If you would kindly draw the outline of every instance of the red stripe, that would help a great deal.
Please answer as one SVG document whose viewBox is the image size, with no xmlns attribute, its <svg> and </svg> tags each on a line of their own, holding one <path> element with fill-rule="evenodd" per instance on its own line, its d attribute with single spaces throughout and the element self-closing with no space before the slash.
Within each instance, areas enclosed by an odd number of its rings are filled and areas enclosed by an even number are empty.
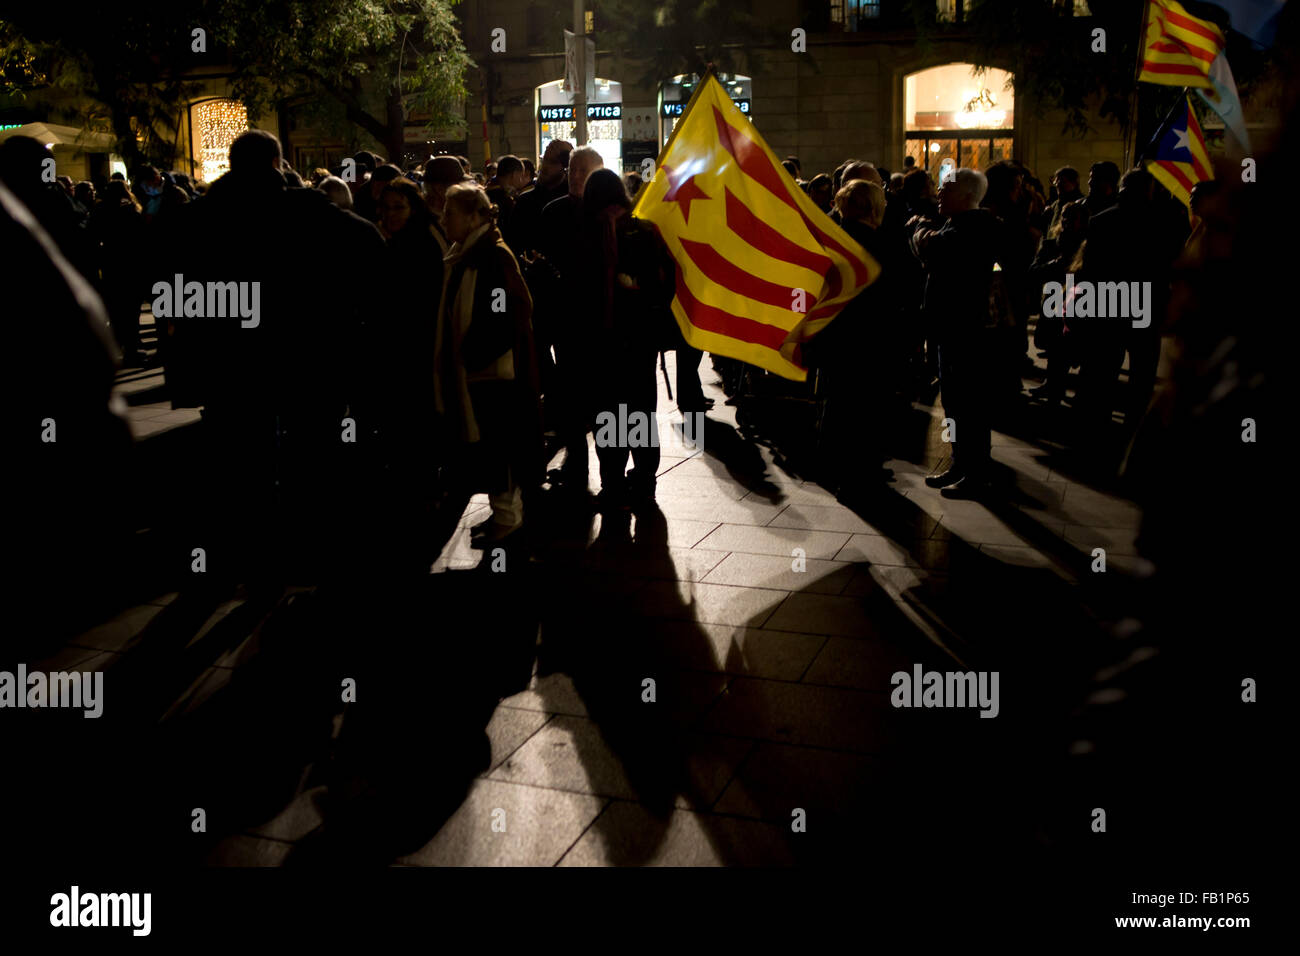
<svg viewBox="0 0 1300 956">
<path fill-rule="evenodd" d="M 1192 75 L 1204 77 L 1207 73 L 1198 66 L 1192 65 L 1154 63 L 1150 61 L 1144 61 L 1143 68 L 1143 73 L 1152 73 L 1178 75 Z"/>
<path fill-rule="evenodd" d="M 1189 194 L 1194 185 L 1183 170 L 1179 168 L 1178 164 L 1170 161 L 1156 160 L 1156 164 L 1175 178 Z"/>
<path fill-rule="evenodd" d="M 720 142 L 735 159 L 743 172 L 797 212 L 807 227 L 820 244 L 837 252 L 850 262 L 854 270 L 856 280 L 864 285 L 869 277 L 866 264 L 821 230 L 812 222 L 789 193 L 785 184 L 760 147 L 741 131 L 737 130 L 729 125 L 715 105 L 713 112 Z"/>
<path fill-rule="evenodd" d="M 1222 43 L 1219 33 L 1206 27 L 1203 22 L 1173 11 L 1165 7 L 1165 19 L 1167 23 L 1173 24 L 1200 36 L 1216 47 Z"/>
<path fill-rule="evenodd" d="M 829 257 L 808 250 L 788 238 L 760 219 L 727 188 L 725 194 L 727 226 L 752 247 L 770 257 L 802 267 L 821 275 L 834 266 Z"/>
<path fill-rule="evenodd" d="M 746 343 L 753 344 L 778 351 L 787 334 L 784 330 L 732 313 L 720 308 L 700 302 L 693 294 L 687 285 L 682 270 L 678 268 L 676 279 L 676 297 L 685 312 L 690 324 L 701 330 L 711 332 Z"/>
<path fill-rule="evenodd" d="M 807 316 L 806 321 L 812 321 L 833 314 L 843 307 L 844 303 L 836 303 L 832 302 L 842 291 L 842 280 L 839 268 L 834 268 L 827 274 L 828 287 L 826 293 L 822 297 L 820 301 L 831 304 L 824 304 L 814 310 Z"/>
<path fill-rule="evenodd" d="M 732 263 L 708 244 L 680 237 L 681 244 L 688 256 L 708 279 L 739 295 L 783 309 L 790 309 L 794 301 L 792 289 L 757 277 Z"/>
<path fill-rule="evenodd" d="M 1148 54 L 1152 51 L 1180 55 L 1186 57 L 1199 59 L 1211 64 L 1216 56 L 1194 47 L 1188 47 L 1176 42 L 1158 42 L 1151 44 L 1148 48 Z"/>
<path fill-rule="evenodd" d="M 1203 135 L 1194 113 L 1189 106 L 1187 118 L 1187 127 L 1190 141 L 1199 144 L 1202 151 L 1207 152 Z M 1195 150 L 1189 149 L 1193 169 L 1201 180 L 1208 180 L 1213 178 L 1211 172 L 1202 165 L 1200 159 Z"/>
</svg>

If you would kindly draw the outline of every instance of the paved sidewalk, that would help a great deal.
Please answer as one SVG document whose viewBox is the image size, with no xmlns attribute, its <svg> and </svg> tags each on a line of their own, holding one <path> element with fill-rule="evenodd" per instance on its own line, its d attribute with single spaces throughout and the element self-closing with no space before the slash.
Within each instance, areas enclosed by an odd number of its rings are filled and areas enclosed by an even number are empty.
<svg viewBox="0 0 1300 956">
<path fill-rule="evenodd" d="M 932 421 L 919 461 L 894 461 L 893 503 L 864 517 L 821 488 L 778 467 L 770 450 L 756 447 L 765 469 L 760 479 L 682 441 L 676 407 L 661 393 L 659 423 L 663 454 L 657 496 L 664 524 L 607 540 L 599 515 L 579 537 L 552 541 L 541 560 L 555 580 L 579 579 L 624 615 L 602 623 L 612 645 L 631 635 L 655 643 L 660 698 L 674 730 L 670 777 L 659 794 L 593 711 L 591 688 L 547 660 L 547 628 L 529 689 L 501 701 L 487 727 L 491 765 L 473 782 L 467 797 L 426 846 L 397 862 L 418 865 L 788 864 L 802 860 L 790 823 L 796 812 L 842 820 L 854 807 L 867 806 L 912 750 L 944 754 L 986 723 L 968 720 L 960 734 L 889 706 L 890 674 L 920 664 L 929 669 L 964 669 L 997 657 L 971 608 L 1016 604 L 1029 593 L 1074 594 L 1092 574 L 1093 548 L 1103 547 L 1112 578 L 1141 571 L 1134 542 L 1141 515 L 1135 506 L 1055 472 L 1049 450 L 995 432 L 994 457 L 1014 472 L 1016 493 L 1001 506 L 944 499 L 921 479 L 943 457 L 938 408 L 915 408 Z M 215 864 L 276 865 L 321 824 L 321 787 L 304 790 L 271 822 L 223 840 L 208 859 Z M 45 667 L 107 668 L 137 646 L 140 633 L 175 595 L 163 595 L 80 636 Z M 192 712 L 218 693 L 255 652 L 252 638 L 212 663 L 177 701 L 171 713 Z M 474 567 L 484 555 L 470 547 L 469 528 L 487 515 L 486 498 L 473 500 L 434 570 L 441 573 Z M 709 418 L 734 428 L 735 416 L 704 363 L 705 390 L 717 403 Z M 240 606 L 231 599 L 205 621 L 195 642 Z M 170 425 L 161 414 L 138 424 L 142 430 Z M 640 540 L 651 533 L 665 545 L 647 553 Z M 499 810 L 509 822 L 505 833 L 491 829 Z M 592 452 L 592 489 L 599 487 Z"/>
</svg>

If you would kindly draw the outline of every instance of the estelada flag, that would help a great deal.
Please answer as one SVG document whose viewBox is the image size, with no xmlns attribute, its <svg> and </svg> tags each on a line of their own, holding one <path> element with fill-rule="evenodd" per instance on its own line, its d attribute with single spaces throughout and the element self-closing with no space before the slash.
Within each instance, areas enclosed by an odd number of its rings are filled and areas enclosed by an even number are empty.
<svg viewBox="0 0 1300 956">
<path fill-rule="evenodd" d="M 1185 95 L 1182 103 L 1162 125 L 1144 153 L 1145 168 L 1186 206 L 1190 207 L 1190 192 L 1197 182 L 1213 179 L 1213 170 L 1202 133 L 1189 97 Z"/>
<path fill-rule="evenodd" d="M 1148 0 L 1145 23 L 1143 58 L 1138 79 L 1150 83 L 1188 87 L 1213 88 L 1210 76 L 1211 66 L 1227 42 L 1222 29 L 1213 22 L 1192 16 L 1175 0 Z"/>
<path fill-rule="evenodd" d="M 633 214 L 654 224 L 678 266 L 672 310 L 690 346 L 750 363 L 792 380 L 806 380 L 800 346 L 829 323 L 854 296 L 880 274 L 879 264 L 854 240 L 818 208 L 790 176 L 711 72 L 698 87 L 660 157 L 657 172 L 641 193 Z"/>
</svg>

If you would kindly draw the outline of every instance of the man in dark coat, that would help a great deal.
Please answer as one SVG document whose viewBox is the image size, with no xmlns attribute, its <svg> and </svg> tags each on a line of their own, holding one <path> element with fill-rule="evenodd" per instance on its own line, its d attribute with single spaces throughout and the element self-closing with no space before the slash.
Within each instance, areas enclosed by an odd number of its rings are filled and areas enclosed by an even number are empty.
<svg viewBox="0 0 1300 956">
<path fill-rule="evenodd" d="M 572 491 L 585 492 L 588 482 L 588 450 L 586 435 L 590 429 L 592 417 L 584 374 L 590 370 L 590 344 L 578 330 L 574 308 L 560 305 L 558 296 L 571 294 L 584 271 L 582 198 L 588 176 L 595 170 L 603 167 L 603 159 L 594 148 L 588 146 L 573 150 L 569 160 L 568 193 L 547 205 L 542 216 L 541 253 L 556 273 L 555 293 L 544 301 L 545 324 L 554 346 L 556 366 L 556 391 L 559 399 L 558 428 L 567 452 L 560 474 L 563 484 Z"/>
<path fill-rule="evenodd" d="M 919 225 L 912 237 L 913 249 L 927 268 L 926 309 L 936 323 L 944 414 L 953 421 L 953 465 L 945 472 L 927 477 L 926 483 L 951 499 L 977 497 L 987 490 L 990 467 L 990 405 L 995 382 L 990 381 L 990 368 L 994 368 L 998 342 L 990 315 L 990 289 L 995 261 L 1000 261 L 1001 227 L 995 215 L 979 206 L 988 181 L 979 171 L 963 168 L 939 189 L 939 213 L 949 218 L 942 227 Z"/>
<path fill-rule="evenodd" d="M 205 534 L 227 550 L 220 560 L 207 559 L 223 571 L 275 578 L 341 568 L 333 559 L 348 551 L 338 523 L 360 515 L 355 508 L 339 513 L 339 501 L 356 501 L 356 488 L 337 487 L 344 480 L 343 458 L 364 440 L 364 423 L 356 422 L 349 438 L 348 409 L 365 378 L 353 357 L 362 349 L 364 315 L 383 310 L 370 285 L 337 279 L 318 265 L 321 248 L 347 254 L 358 275 L 377 275 L 384 244 L 375 226 L 335 206 L 318 190 L 286 189 L 277 139 L 261 130 L 238 137 L 230 149 L 231 171 L 212 185 L 204 201 L 180 207 L 168 223 L 151 284 L 156 318 L 161 305 L 171 316 L 159 321 L 174 328 L 167 355 L 166 380 L 176 406 L 202 406 L 210 453 L 201 477 L 210 480 L 198 512 L 212 521 Z M 173 301 L 178 286 L 184 290 L 184 302 Z M 195 304 L 188 289 L 200 293 Z"/>
</svg>

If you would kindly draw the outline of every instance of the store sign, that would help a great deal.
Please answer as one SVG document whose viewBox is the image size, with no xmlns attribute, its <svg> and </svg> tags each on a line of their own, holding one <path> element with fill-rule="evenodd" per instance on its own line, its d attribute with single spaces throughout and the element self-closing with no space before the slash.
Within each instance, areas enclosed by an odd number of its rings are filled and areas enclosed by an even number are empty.
<svg viewBox="0 0 1300 956">
<path fill-rule="evenodd" d="M 538 108 L 538 118 L 540 122 L 572 122 L 574 118 L 574 106 L 546 106 Z M 603 103 L 601 104 L 589 104 L 586 109 L 588 120 L 621 119 L 622 113 L 621 103 Z"/>
<path fill-rule="evenodd" d="M 666 117 L 680 117 L 683 113 L 687 103 L 681 102 L 672 103 L 666 101 L 663 105 L 663 115 Z M 740 111 L 747 115 L 750 113 L 751 105 L 751 99 L 733 99 L 733 102 Z"/>
</svg>

